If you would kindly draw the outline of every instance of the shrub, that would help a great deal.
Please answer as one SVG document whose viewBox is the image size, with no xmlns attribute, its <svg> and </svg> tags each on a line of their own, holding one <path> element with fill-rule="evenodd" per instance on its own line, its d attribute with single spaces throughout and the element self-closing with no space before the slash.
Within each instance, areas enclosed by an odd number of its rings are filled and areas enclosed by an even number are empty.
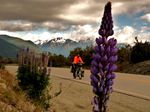
<svg viewBox="0 0 150 112">
<path fill-rule="evenodd" d="M 144 42 L 146 43 L 139 42 L 137 41 L 135 45 L 133 47 L 131 51 L 131 61 L 132 63 L 136 63 L 141 62 L 146 60 L 150 60 L 150 43 L 148 42 Z"/>
<path fill-rule="evenodd" d="M 42 95 L 44 90 L 45 90 L 49 83 L 49 75 L 42 73 L 36 72 L 38 71 L 32 72 L 30 72 L 30 66 L 22 65 L 24 66 L 20 66 L 18 70 L 18 74 L 17 77 L 19 81 L 19 85 L 23 90 L 27 91 L 27 92 L 30 97 L 30 98 L 35 99 L 40 99 L 40 98 Z"/>
<path fill-rule="evenodd" d="M 3 60 L 4 60 L 3 57 L 0 56 L 0 69 L 5 69 L 5 68 Z"/>
<path fill-rule="evenodd" d="M 0 63 L 0 69 L 5 69 L 5 67 L 3 63 Z"/>
</svg>

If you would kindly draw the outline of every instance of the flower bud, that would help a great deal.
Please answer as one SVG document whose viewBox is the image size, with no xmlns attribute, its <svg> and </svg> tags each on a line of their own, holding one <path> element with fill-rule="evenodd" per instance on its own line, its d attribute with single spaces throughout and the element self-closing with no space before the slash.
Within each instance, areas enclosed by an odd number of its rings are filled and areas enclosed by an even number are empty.
<svg viewBox="0 0 150 112">
<path fill-rule="evenodd" d="M 97 62 L 94 60 L 91 62 L 91 66 L 97 66 L 95 67 L 99 66 Z"/>
<path fill-rule="evenodd" d="M 109 66 L 109 71 L 112 72 L 116 70 L 117 69 L 117 65 L 114 64 Z"/>
<path fill-rule="evenodd" d="M 114 55 L 118 52 L 118 48 L 112 48 L 111 50 L 111 54 Z"/>
<path fill-rule="evenodd" d="M 90 77 L 93 82 L 94 83 L 98 85 L 99 79 L 94 75 L 90 75 Z"/>
<path fill-rule="evenodd" d="M 99 62 L 101 58 L 101 57 L 97 52 L 93 57 L 93 59 Z"/>
<path fill-rule="evenodd" d="M 100 52 L 100 50 L 98 46 L 95 46 L 94 49 L 95 52 Z"/>
<path fill-rule="evenodd" d="M 107 60 L 111 63 L 113 63 L 117 61 L 118 57 L 116 54 L 115 56 L 112 56 Z"/>
<path fill-rule="evenodd" d="M 109 45 L 106 49 L 106 53 L 109 54 L 110 52 L 110 47 Z"/>
<path fill-rule="evenodd" d="M 103 53 L 105 51 L 104 46 L 100 46 L 100 52 Z"/>
<path fill-rule="evenodd" d="M 101 45 L 103 41 L 101 37 L 97 38 L 96 39 L 96 43 L 99 45 Z"/>
<path fill-rule="evenodd" d="M 91 73 L 95 75 L 96 74 L 99 72 L 97 68 L 95 67 L 91 67 Z"/>
<path fill-rule="evenodd" d="M 116 76 L 113 72 L 111 75 L 111 79 L 115 79 Z"/>
<path fill-rule="evenodd" d="M 103 62 L 107 61 L 107 59 L 108 59 L 106 55 L 102 57 L 101 60 Z"/>
<path fill-rule="evenodd" d="M 103 67 L 103 66 L 100 62 L 99 64 L 99 68 L 102 69 Z"/>
<path fill-rule="evenodd" d="M 108 80 L 106 84 L 108 86 L 112 86 L 113 85 L 113 81 L 112 80 Z"/>
</svg>

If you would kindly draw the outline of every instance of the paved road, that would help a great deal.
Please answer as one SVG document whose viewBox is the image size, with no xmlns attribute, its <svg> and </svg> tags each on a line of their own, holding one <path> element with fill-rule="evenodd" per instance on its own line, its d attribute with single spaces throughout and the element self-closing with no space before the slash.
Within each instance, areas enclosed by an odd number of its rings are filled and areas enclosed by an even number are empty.
<svg viewBox="0 0 150 112">
<path fill-rule="evenodd" d="M 144 96 L 150 97 L 150 76 L 137 75 L 133 74 L 117 73 L 116 72 L 117 76 L 115 80 L 114 88 L 117 89 L 133 93 Z M 70 73 L 70 69 L 66 68 L 53 68 L 55 67 L 51 68 L 51 75 L 61 76 L 64 77 L 72 79 L 72 74 Z M 17 66 L 7 66 L 6 69 L 11 73 L 16 74 L 17 68 Z M 90 71 L 89 70 L 85 70 L 85 77 L 81 80 L 89 83 L 90 81 L 89 77 L 90 73 Z M 77 78 L 76 80 L 78 80 Z"/>
</svg>

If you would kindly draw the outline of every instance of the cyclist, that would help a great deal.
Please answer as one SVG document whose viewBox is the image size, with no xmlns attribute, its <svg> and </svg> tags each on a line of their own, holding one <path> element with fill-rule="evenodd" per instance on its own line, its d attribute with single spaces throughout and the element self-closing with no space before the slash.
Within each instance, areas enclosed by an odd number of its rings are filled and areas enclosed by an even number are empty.
<svg viewBox="0 0 150 112">
<path fill-rule="evenodd" d="M 78 64 L 83 64 L 84 63 L 82 59 L 79 54 L 75 56 L 74 59 L 74 60 L 72 64 L 72 70 L 71 70 L 73 73 L 73 77 L 76 78 L 75 72 L 76 74 L 76 68 L 80 65 Z"/>
</svg>

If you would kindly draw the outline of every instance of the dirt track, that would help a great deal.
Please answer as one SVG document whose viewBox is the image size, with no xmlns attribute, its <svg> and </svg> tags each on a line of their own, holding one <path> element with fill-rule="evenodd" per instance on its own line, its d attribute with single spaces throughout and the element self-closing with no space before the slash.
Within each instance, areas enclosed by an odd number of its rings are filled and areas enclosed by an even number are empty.
<svg viewBox="0 0 150 112">
<path fill-rule="evenodd" d="M 59 83 L 62 83 L 62 93 L 52 101 L 54 105 L 53 108 L 56 109 L 56 112 L 91 112 L 92 109 L 91 100 L 93 96 L 91 89 L 91 86 L 83 84 L 73 81 L 67 80 L 53 76 L 52 77 L 52 83 L 53 91 L 55 91 L 59 90 Z M 150 112 L 150 101 L 145 100 L 133 97 L 126 95 L 120 94 L 115 92 L 111 94 L 109 105 L 109 112 Z"/>
<path fill-rule="evenodd" d="M 134 93 L 140 94 L 145 96 L 149 96 L 150 98 L 150 76 L 135 75 L 131 74 L 120 73 L 116 73 L 117 75 L 115 81 L 114 88 L 122 90 L 127 91 Z M 73 79 L 72 78 L 72 74 L 70 73 L 70 69 L 64 68 L 52 68 L 52 73 L 50 74 L 55 75 L 66 77 L 69 78 Z M 85 78 L 84 76 L 83 81 L 90 82 L 89 75 L 90 75 L 90 71 L 89 70 L 85 70 Z"/>
</svg>

